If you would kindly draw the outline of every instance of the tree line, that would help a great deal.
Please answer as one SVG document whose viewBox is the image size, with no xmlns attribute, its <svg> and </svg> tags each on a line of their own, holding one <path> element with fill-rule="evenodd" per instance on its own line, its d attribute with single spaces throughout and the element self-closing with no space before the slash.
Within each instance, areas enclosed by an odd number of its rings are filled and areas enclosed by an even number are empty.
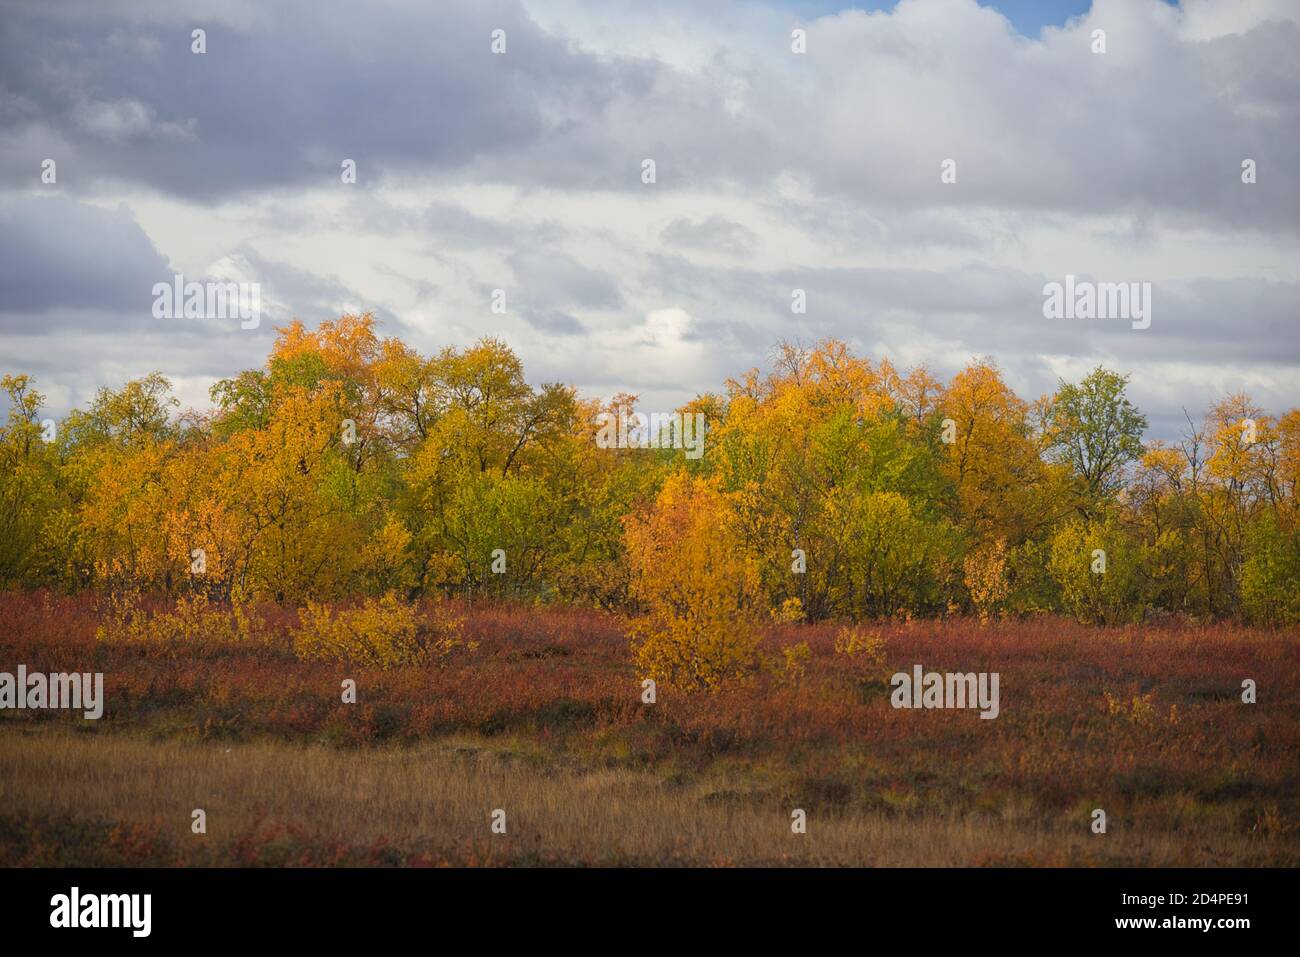
<svg viewBox="0 0 1300 957">
<path fill-rule="evenodd" d="M 266 365 L 215 383 L 207 411 L 183 410 L 160 373 L 99 391 L 88 405 L 53 424 L 31 377 L 7 374 L 8 416 L 0 431 L 0 584 L 205 595 L 211 600 L 294 602 L 363 595 L 505 597 L 660 612 L 676 620 L 714 616 L 720 636 L 734 614 L 816 619 L 1061 612 L 1102 624 L 1170 614 L 1282 624 L 1300 620 L 1300 409 L 1271 416 L 1241 393 L 1222 398 L 1173 443 L 1143 441 L 1148 422 L 1127 396 L 1128 378 L 1103 367 L 1032 402 L 1015 395 L 992 360 L 974 360 L 945 384 L 921 366 L 907 371 L 857 355 L 840 341 L 778 346 L 768 371 L 752 370 L 677 410 L 705 416 L 705 454 L 692 458 L 668 440 L 644 449 L 596 442 L 597 423 L 638 407 L 633 394 L 593 400 L 562 384 L 529 385 L 518 357 L 498 338 L 425 356 L 396 339 L 380 337 L 371 316 L 346 316 L 309 330 L 298 320 L 280 330 Z"/>
</svg>

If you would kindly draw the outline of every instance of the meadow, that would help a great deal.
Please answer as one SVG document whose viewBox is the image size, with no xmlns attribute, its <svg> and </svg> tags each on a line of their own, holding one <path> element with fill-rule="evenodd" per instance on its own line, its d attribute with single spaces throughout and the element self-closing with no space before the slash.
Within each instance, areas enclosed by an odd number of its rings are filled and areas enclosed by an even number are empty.
<svg viewBox="0 0 1300 957">
<path fill-rule="evenodd" d="M 290 639 L 301 614 L 289 606 L 258 605 L 259 637 L 179 636 L 139 642 L 96 633 L 114 612 L 104 594 L 34 590 L 0 594 L 0 664 L 44 671 L 103 671 L 106 707 L 98 722 L 56 711 L 0 711 L 0 863 L 7 865 L 568 865 L 1295 866 L 1300 858 L 1300 630 L 1172 620 L 1101 628 L 1050 615 L 1001 620 L 900 618 L 857 627 L 862 642 L 846 644 L 842 625 L 769 622 L 760 629 L 760 667 L 703 695 L 660 686 L 653 704 L 644 703 L 642 677 L 629 655 L 628 620 L 609 612 L 487 601 L 419 605 L 429 619 L 458 616 L 461 640 L 433 659 L 383 667 L 305 657 Z M 934 670 L 1001 674 L 1001 707 L 995 721 L 970 710 L 902 710 L 890 706 L 890 674 L 920 665 Z M 1258 703 L 1242 702 L 1244 679 L 1257 682 Z M 793 810 L 806 811 L 807 833 L 792 833 Z M 195 808 L 206 812 L 207 833 L 190 830 Z M 506 834 L 490 830 L 494 809 L 506 812 Z M 1102 808 L 1108 832 L 1092 833 L 1091 813 Z M 344 680 L 356 681 L 356 703 L 343 702 Z"/>
</svg>

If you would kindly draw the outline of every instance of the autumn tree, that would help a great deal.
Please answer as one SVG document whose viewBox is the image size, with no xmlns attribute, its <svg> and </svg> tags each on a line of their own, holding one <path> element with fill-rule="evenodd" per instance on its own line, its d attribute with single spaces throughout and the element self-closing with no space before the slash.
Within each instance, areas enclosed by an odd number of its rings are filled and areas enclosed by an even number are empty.
<svg viewBox="0 0 1300 957">
<path fill-rule="evenodd" d="M 647 513 L 630 515 L 626 521 L 626 539 L 632 595 L 643 611 L 631 628 L 636 663 L 646 676 L 686 690 L 708 690 L 748 673 L 754 665 L 757 647 L 757 623 L 763 610 L 757 567 L 743 552 L 725 496 L 709 481 L 677 473 L 668 479 Z"/>
<path fill-rule="evenodd" d="M 59 508 L 64 499 L 57 444 L 39 417 L 45 397 L 34 388 L 34 381 L 26 375 L 5 375 L 0 382 L 9 404 L 7 419 L 0 427 L 0 583 L 27 581 L 39 570 L 40 556 L 51 538 L 60 536 Z"/>
<path fill-rule="evenodd" d="M 969 365 L 954 377 L 943 394 L 942 413 L 951 423 L 951 441 L 946 443 L 945 472 L 957 491 L 953 519 L 977 541 L 1004 540 L 1012 546 L 1022 543 L 1056 520 L 1064 512 L 1045 462 L 1029 416 L 1030 405 L 1013 393 L 994 363 L 982 360 Z"/>
<path fill-rule="evenodd" d="M 933 607 L 938 506 L 948 485 L 940 472 L 937 427 L 931 405 L 935 383 L 924 373 L 902 379 L 888 363 L 877 365 L 853 355 L 842 341 L 827 340 L 809 349 L 786 344 L 778 350 L 774 371 L 764 378 L 755 370 L 729 384 L 725 403 L 720 404 L 710 435 L 706 471 L 717 476 L 731 497 L 743 545 L 759 564 L 765 589 L 775 605 L 796 597 L 812 617 L 889 614 L 903 607 Z M 898 528 L 876 528 L 882 515 L 900 518 Z M 895 537 L 905 529 L 914 536 L 906 542 Z"/>
<path fill-rule="evenodd" d="M 1175 443 L 1139 442 L 1147 421 L 1126 397 L 1128 378 L 1103 368 L 1030 402 L 1016 395 L 992 361 L 975 360 L 945 384 L 923 367 L 902 371 L 887 360 L 858 356 L 841 340 L 778 345 L 767 372 L 754 369 L 690 400 L 678 411 L 706 418 L 705 455 L 687 458 L 680 449 L 611 448 L 598 438 L 600 413 L 635 411 L 637 396 L 585 397 L 558 383 L 531 384 L 517 355 L 496 337 L 422 356 L 366 314 L 280 328 L 266 363 L 215 383 L 210 410 L 183 409 L 159 372 L 103 389 L 57 424 L 43 420 L 43 399 L 27 376 L 5 375 L 6 419 L 0 427 L 0 582 L 188 594 L 191 602 L 263 598 L 293 603 L 352 595 L 455 593 L 640 608 L 638 645 L 647 668 L 702 687 L 744 670 L 758 620 L 852 619 L 971 610 L 983 616 L 1056 610 L 1094 621 L 1135 620 L 1157 611 L 1285 624 L 1300 617 L 1294 597 L 1300 556 L 1300 410 L 1269 414 L 1243 394 L 1225 396 Z M 1093 571 L 1093 552 L 1105 552 L 1105 572 Z"/>
</svg>

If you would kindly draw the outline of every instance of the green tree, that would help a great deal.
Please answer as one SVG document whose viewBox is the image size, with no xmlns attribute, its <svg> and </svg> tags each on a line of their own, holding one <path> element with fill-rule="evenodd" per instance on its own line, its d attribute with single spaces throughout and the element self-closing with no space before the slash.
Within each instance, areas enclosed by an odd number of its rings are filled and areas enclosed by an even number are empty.
<svg viewBox="0 0 1300 957">
<path fill-rule="evenodd" d="M 1142 436 L 1148 420 L 1134 407 L 1125 394 L 1129 378 L 1099 366 L 1077 385 L 1063 382 L 1048 411 L 1049 457 L 1068 464 L 1082 484 L 1085 496 L 1083 507 L 1085 514 L 1094 514 L 1097 503 L 1112 496 L 1122 486 L 1126 466 L 1143 455 Z"/>
</svg>

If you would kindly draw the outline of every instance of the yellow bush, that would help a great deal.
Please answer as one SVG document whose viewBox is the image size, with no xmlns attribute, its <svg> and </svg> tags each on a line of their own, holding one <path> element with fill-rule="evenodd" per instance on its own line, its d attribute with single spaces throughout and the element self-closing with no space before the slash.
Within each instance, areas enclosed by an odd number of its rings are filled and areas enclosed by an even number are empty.
<svg viewBox="0 0 1300 957">
<path fill-rule="evenodd" d="M 1006 574 L 1007 557 L 1005 540 L 1000 538 L 977 548 L 965 557 L 963 564 L 964 581 L 982 623 L 986 623 L 1001 607 L 1010 593 L 1010 588 Z"/>
<path fill-rule="evenodd" d="M 231 606 L 213 605 L 205 595 L 184 596 L 178 599 L 173 609 L 151 613 L 142 608 L 136 596 L 128 594 L 114 596 L 108 613 L 96 631 L 97 640 L 154 643 L 189 642 L 197 641 L 224 642 L 253 641 L 265 638 L 264 626 L 257 616 L 238 603 Z"/>
<path fill-rule="evenodd" d="M 1108 714 L 1113 718 L 1124 720 L 1138 726 L 1147 727 L 1163 723 L 1176 726 L 1179 719 L 1176 705 L 1171 705 L 1166 715 L 1161 715 L 1156 704 L 1156 694 L 1154 690 L 1144 694 L 1135 694 L 1128 703 L 1121 697 L 1114 696 L 1108 691 L 1104 692 Z"/>
<path fill-rule="evenodd" d="M 876 633 L 867 631 L 857 626 L 845 626 L 838 632 L 834 645 L 836 653 L 851 659 L 868 667 L 876 667 L 884 664 L 886 641 Z"/>
<path fill-rule="evenodd" d="M 783 648 L 782 652 L 784 657 L 784 668 L 781 677 L 785 680 L 795 684 L 805 676 L 808 661 L 811 659 L 811 650 L 807 642 L 801 642 L 796 645 Z"/>
<path fill-rule="evenodd" d="M 373 666 L 384 667 L 424 663 L 444 656 L 463 643 L 460 637 L 463 622 L 440 606 L 430 621 L 422 622 L 415 606 L 401 602 L 391 593 L 379 599 L 368 598 L 360 607 L 333 612 L 328 606 L 310 601 L 299 613 L 300 625 L 292 634 L 294 652 L 304 660 L 344 661 Z"/>
<path fill-rule="evenodd" d="M 706 690 L 751 673 L 757 663 L 758 621 L 760 602 L 759 576 L 755 564 L 744 556 L 740 540 L 732 526 L 727 498 L 708 482 L 679 474 L 668 479 L 648 515 L 628 517 L 624 525 L 633 596 L 647 612 L 632 623 L 631 636 L 635 660 L 642 673 L 662 683 L 673 684 L 685 690 Z"/>
<path fill-rule="evenodd" d="M 793 624 L 803 621 L 806 615 L 801 599 L 797 597 L 792 597 L 785 600 L 779 608 L 772 609 L 770 613 L 773 621 L 780 624 Z"/>
</svg>

